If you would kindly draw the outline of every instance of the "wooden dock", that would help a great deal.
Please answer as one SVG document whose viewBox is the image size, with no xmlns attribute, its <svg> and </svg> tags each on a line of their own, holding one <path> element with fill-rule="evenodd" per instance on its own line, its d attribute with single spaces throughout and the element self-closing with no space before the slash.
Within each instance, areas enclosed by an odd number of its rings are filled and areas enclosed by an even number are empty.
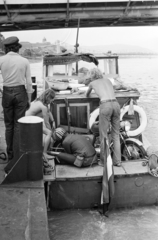
<svg viewBox="0 0 158 240">
<path fill-rule="evenodd" d="M 3 240 L 9 239 L 16 240 L 49 240 L 49 235 L 47 214 L 46 201 L 45 196 L 44 183 L 42 179 L 41 181 L 37 181 L 31 182 L 32 181 L 21 182 L 10 184 L 0 185 L 0 232 L 1 234 L 0 239 Z M 5 151 L 6 147 L 4 136 L 5 136 L 4 131 L 5 131 L 2 111 L 1 100 L 0 96 L 0 131 L 1 137 L 0 148 L 0 152 Z M 0 182 L 1 184 L 5 177 L 4 168 L 7 163 L 6 161 L 0 160 Z"/>
</svg>

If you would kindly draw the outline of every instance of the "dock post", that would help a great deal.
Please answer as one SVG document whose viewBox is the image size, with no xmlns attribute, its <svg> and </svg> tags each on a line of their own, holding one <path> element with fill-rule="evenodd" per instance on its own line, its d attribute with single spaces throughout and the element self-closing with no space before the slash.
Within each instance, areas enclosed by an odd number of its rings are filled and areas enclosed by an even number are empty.
<svg viewBox="0 0 158 240">
<path fill-rule="evenodd" d="M 68 76 L 72 76 L 72 63 L 70 64 L 68 64 Z"/>
<path fill-rule="evenodd" d="M 45 91 L 45 78 L 47 77 L 46 70 L 46 65 L 43 65 L 42 77 L 43 79 L 43 91 Z"/>
<path fill-rule="evenodd" d="M 107 59 L 104 59 L 104 74 L 107 75 L 108 73 L 108 64 Z"/>
<path fill-rule="evenodd" d="M 115 60 L 113 59 L 109 59 L 109 73 L 112 74 L 116 74 L 116 69 Z"/>
<path fill-rule="evenodd" d="M 11 169 L 8 174 L 5 178 L 2 184 L 18 182 L 23 181 L 35 181 L 42 180 L 43 178 L 43 161 L 42 157 L 43 153 L 43 136 L 42 138 L 43 134 L 42 135 L 43 129 L 43 124 L 42 126 L 43 119 L 39 117 L 33 116 L 27 116 L 23 117 L 18 120 L 19 124 L 20 131 L 19 132 L 19 146 L 20 158 L 18 159 L 13 159 L 7 166 L 10 164 L 10 169 Z"/>
<path fill-rule="evenodd" d="M 65 75 L 67 76 L 68 75 L 68 71 L 67 70 L 68 66 L 66 64 L 65 66 Z"/>
<path fill-rule="evenodd" d="M 53 75 L 53 65 L 49 65 L 48 68 L 48 76 L 52 77 Z"/>
</svg>

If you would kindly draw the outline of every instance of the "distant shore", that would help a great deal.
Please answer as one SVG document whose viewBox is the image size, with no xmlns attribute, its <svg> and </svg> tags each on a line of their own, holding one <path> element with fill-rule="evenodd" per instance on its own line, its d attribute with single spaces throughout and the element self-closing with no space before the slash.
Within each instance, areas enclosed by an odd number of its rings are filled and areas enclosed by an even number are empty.
<svg viewBox="0 0 158 240">
<path fill-rule="evenodd" d="M 116 54 L 120 57 L 118 58 L 157 58 L 158 56 L 158 54 L 152 55 L 154 54 L 150 54 L 144 55 L 145 54 L 139 55 L 141 54 L 136 55 L 138 54 L 135 55 L 131 54 L 126 55 L 120 54 Z"/>
<path fill-rule="evenodd" d="M 112 55 L 115 54 L 119 56 L 119 58 L 157 58 L 158 56 L 158 54 L 126 54 L 112 53 Z M 26 58 L 32 63 L 33 62 L 41 62 L 43 57 L 44 56 L 38 57 L 40 56 L 36 57 L 24 56 Z M 96 54 L 96 56 L 99 55 L 105 55 L 105 53 L 93 53 L 95 57 Z"/>
</svg>

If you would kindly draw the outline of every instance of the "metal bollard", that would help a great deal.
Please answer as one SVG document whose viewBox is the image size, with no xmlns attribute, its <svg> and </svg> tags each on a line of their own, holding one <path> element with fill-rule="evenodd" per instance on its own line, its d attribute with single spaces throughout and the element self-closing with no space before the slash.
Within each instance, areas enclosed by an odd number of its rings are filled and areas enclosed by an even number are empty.
<svg viewBox="0 0 158 240">
<path fill-rule="evenodd" d="M 27 116 L 23 117 L 18 120 L 20 127 L 19 145 L 20 155 L 22 156 L 26 155 L 27 159 L 27 180 L 35 181 L 37 180 L 41 180 L 43 177 L 43 159 L 42 161 L 43 146 L 42 141 L 43 143 L 43 119 L 39 117 L 33 116 Z"/>
<path fill-rule="evenodd" d="M 32 87 L 34 91 L 33 92 L 31 98 L 31 102 L 35 100 L 37 97 L 37 88 L 36 77 L 31 77 L 32 79 Z"/>
</svg>

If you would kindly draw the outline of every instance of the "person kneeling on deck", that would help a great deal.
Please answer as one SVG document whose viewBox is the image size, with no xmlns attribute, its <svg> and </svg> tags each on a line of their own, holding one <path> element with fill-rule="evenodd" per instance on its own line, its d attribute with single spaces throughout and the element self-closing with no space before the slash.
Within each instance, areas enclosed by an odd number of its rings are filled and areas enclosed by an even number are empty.
<svg viewBox="0 0 158 240">
<path fill-rule="evenodd" d="M 74 165 L 77 167 L 86 167 L 92 165 L 93 163 L 97 163 L 97 157 L 95 149 L 89 140 L 87 140 L 85 136 L 80 135 L 76 134 L 70 134 L 66 132 L 63 128 L 56 128 L 54 133 L 54 137 L 56 140 L 57 141 L 62 143 L 62 147 L 63 147 L 65 151 L 64 153 L 60 153 L 58 154 L 58 158 L 60 162 L 70 164 L 70 165 Z"/>
</svg>

